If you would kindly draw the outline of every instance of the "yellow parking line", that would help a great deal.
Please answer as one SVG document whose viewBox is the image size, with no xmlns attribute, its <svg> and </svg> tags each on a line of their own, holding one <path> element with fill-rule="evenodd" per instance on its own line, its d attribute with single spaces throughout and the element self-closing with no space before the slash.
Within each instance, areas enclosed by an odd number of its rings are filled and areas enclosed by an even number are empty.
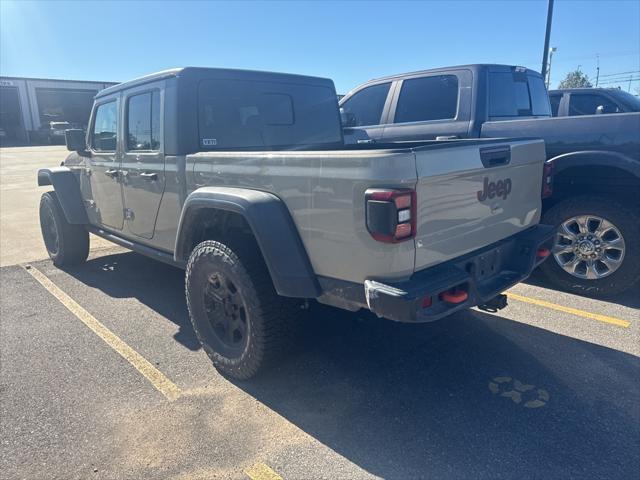
<svg viewBox="0 0 640 480">
<path fill-rule="evenodd" d="M 159 391 L 170 401 L 177 399 L 182 393 L 180 389 L 148 361 L 111 331 L 70 297 L 41 272 L 33 266 L 28 265 L 24 268 L 48 291 L 92 331 L 97 335 L 141 373 Z"/>
<path fill-rule="evenodd" d="M 263 463 L 257 463 L 249 467 L 243 471 L 251 480 L 283 480 L 281 476 L 279 475 L 267 465 Z"/>
<path fill-rule="evenodd" d="M 610 324 L 625 328 L 630 327 L 630 322 L 628 321 L 604 315 L 589 312 L 564 306 L 541 300 L 520 295 L 514 293 L 506 292 L 508 297 L 519 301 L 544 307 L 554 310 L 594 320 L 601 322 Z"/>
</svg>

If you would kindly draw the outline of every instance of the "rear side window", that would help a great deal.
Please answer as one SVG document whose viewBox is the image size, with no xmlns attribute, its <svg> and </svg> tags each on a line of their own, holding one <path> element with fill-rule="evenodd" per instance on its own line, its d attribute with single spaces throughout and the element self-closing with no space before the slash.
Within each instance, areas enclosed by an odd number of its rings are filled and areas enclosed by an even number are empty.
<svg viewBox="0 0 640 480">
<path fill-rule="evenodd" d="M 391 83 L 384 83 L 364 88 L 353 95 L 341 105 L 345 113 L 352 114 L 355 120 L 354 126 L 362 126 L 377 125 L 381 123 L 381 118 Z"/>
<path fill-rule="evenodd" d="M 127 150 L 158 150 L 160 145 L 160 99 L 159 92 L 153 91 L 129 97 L 127 108 Z"/>
<path fill-rule="evenodd" d="M 550 116 L 551 110 L 547 92 L 541 77 L 530 75 L 518 71 L 514 72 L 490 72 L 489 77 L 489 117 Z"/>
<path fill-rule="evenodd" d="M 117 140 L 117 104 L 115 100 L 98 106 L 95 115 L 93 127 L 91 134 L 91 144 L 93 149 L 97 151 L 111 152 L 116 150 Z"/>
<path fill-rule="evenodd" d="M 553 95 L 549 97 L 553 116 L 558 116 L 558 112 L 561 99 L 562 99 L 562 95 Z"/>
<path fill-rule="evenodd" d="M 452 119 L 456 116 L 458 100 L 458 81 L 456 75 L 441 75 L 404 80 L 396 108 L 394 123 L 415 122 L 422 121 Z"/>
<path fill-rule="evenodd" d="M 280 147 L 333 143 L 342 142 L 340 122 L 337 113 L 337 100 L 334 91 L 327 87 L 311 85 L 284 84 L 273 82 L 255 82 L 255 81 L 211 79 L 201 81 L 198 90 L 198 107 L 200 146 L 205 149 Z"/>
<path fill-rule="evenodd" d="M 619 110 L 616 105 L 605 97 L 601 95 L 585 94 L 580 94 L 572 93 L 569 100 L 569 115 L 573 116 L 586 115 L 595 115 L 599 105 L 604 107 L 604 113 L 615 113 Z"/>
</svg>

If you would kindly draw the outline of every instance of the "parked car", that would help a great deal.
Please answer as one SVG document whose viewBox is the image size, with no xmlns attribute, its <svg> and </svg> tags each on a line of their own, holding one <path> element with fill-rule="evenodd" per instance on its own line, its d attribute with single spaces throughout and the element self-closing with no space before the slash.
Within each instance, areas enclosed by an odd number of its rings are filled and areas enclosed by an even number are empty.
<svg viewBox="0 0 640 480">
<path fill-rule="evenodd" d="M 548 162 L 555 170 L 553 195 L 544 202 L 543 221 L 560 227 L 553 254 L 554 260 L 540 267 L 552 285 L 571 291 L 591 295 L 603 295 L 622 292 L 640 281 L 640 121 L 640 113 L 620 113 L 553 118 L 547 92 L 540 74 L 522 67 L 498 65 L 467 65 L 397 75 L 370 81 L 349 92 L 340 102 L 346 142 L 352 143 L 413 141 L 436 139 L 499 137 L 536 137 L 545 139 Z"/>
<path fill-rule="evenodd" d="M 62 266 L 83 262 L 88 257 L 90 232 L 148 256 L 186 269 L 186 294 L 191 322 L 205 350 L 222 373 L 246 379 L 282 350 L 301 306 L 309 299 L 353 311 L 364 308 L 389 319 L 407 322 L 433 321 L 475 304 L 493 310 L 506 306 L 505 289 L 522 280 L 551 253 L 553 227 L 539 225 L 543 166 L 545 159 L 544 143 L 538 139 L 419 142 L 402 145 L 344 145 L 334 84 L 328 79 L 283 74 L 217 69 L 186 68 L 163 72 L 105 89 L 96 96 L 87 136 L 80 130 L 67 130 L 67 146 L 73 152 L 62 167 L 39 170 L 38 185 L 53 185 L 54 191 L 43 194 L 39 211 L 44 243 L 55 265 Z"/>
<path fill-rule="evenodd" d="M 640 112 L 640 98 L 619 89 L 607 88 L 577 88 L 573 89 L 551 90 L 549 93 L 553 117 L 555 117 L 618 113 Z"/>
<path fill-rule="evenodd" d="M 50 144 L 63 143 L 65 142 L 65 131 L 73 127 L 69 122 L 65 121 L 49 121 L 49 128 L 47 133 L 48 137 L 48 141 Z"/>
</svg>

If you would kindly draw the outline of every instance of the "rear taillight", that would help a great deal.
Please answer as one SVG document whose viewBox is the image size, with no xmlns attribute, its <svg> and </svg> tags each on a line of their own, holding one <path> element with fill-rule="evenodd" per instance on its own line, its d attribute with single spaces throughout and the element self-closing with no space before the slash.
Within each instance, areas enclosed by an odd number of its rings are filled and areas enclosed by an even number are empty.
<svg viewBox="0 0 640 480">
<path fill-rule="evenodd" d="M 551 197 L 553 193 L 553 180 L 554 164 L 546 161 L 543 167 L 542 189 L 541 194 L 541 198 L 544 199 Z"/>
<path fill-rule="evenodd" d="M 416 233 L 416 194 L 414 190 L 404 189 L 370 189 L 365 192 L 366 210 L 366 221 L 367 229 L 375 240 L 386 243 L 397 243 L 414 238 Z"/>
</svg>

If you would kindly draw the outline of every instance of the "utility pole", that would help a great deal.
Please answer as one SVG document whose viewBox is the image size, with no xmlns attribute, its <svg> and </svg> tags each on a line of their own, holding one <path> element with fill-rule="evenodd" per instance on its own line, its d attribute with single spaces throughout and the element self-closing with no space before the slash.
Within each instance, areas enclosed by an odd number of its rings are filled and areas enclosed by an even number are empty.
<svg viewBox="0 0 640 480">
<path fill-rule="evenodd" d="M 597 73 L 596 78 L 595 87 L 598 87 L 599 77 L 600 68 L 599 65 L 599 54 L 596 54 L 597 58 Z"/>
<path fill-rule="evenodd" d="M 549 50 L 548 60 L 547 75 L 545 81 L 547 89 L 549 89 L 551 77 L 551 69 L 553 54 L 557 51 L 557 47 L 550 47 Z"/>
<path fill-rule="evenodd" d="M 546 78 L 547 72 L 547 65 L 548 59 L 551 28 L 552 21 L 553 9 L 554 0 L 548 0 L 548 7 L 546 27 L 543 55 L 541 73 L 543 78 Z"/>
<path fill-rule="evenodd" d="M 633 75 L 631 75 L 629 80 L 628 91 L 629 92 L 630 92 L 631 84 L 633 80 Z"/>
</svg>

